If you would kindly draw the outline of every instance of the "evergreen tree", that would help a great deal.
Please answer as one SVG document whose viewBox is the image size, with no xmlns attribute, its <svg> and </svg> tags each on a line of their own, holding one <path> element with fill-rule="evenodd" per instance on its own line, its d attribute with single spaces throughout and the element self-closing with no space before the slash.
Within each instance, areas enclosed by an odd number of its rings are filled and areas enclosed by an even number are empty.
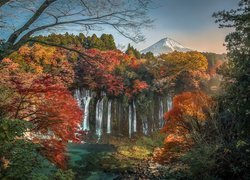
<svg viewBox="0 0 250 180">
<path fill-rule="evenodd" d="M 96 48 L 97 49 L 104 50 L 104 46 L 105 46 L 102 40 L 95 35 L 97 34 L 93 34 L 92 36 L 91 43 L 91 48 Z"/>
<path fill-rule="evenodd" d="M 82 33 L 81 32 L 78 36 L 80 43 L 83 45 L 86 38 L 84 34 Z"/>
<path fill-rule="evenodd" d="M 141 57 L 149 60 L 156 60 L 156 58 L 152 52 L 147 52 L 146 54 L 142 54 Z"/>
<path fill-rule="evenodd" d="M 125 53 L 132 56 L 136 57 L 138 59 L 142 58 L 141 57 L 141 55 L 139 51 L 129 44 L 128 43 L 128 47 Z"/>
<path fill-rule="evenodd" d="M 216 22 L 221 23 L 220 27 L 235 27 L 235 32 L 229 34 L 226 38 L 228 53 L 229 60 L 227 64 L 221 71 L 221 72 L 224 77 L 225 81 L 224 85 L 225 93 L 222 98 L 223 109 L 233 116 L 232 118 L 236 126 L 237 136 L 248 136 L 249 139 L 250 123 L 249 121 L 250 117 L 250 102 L 249 104 L 250 90 L 249 86 L 250 78 L 250 38 L 250 0 L 241 0 L 239 6 L 237 10 L 226 11 L 222 11 L 213 15 L 217 18 Z"/>
<path fill-rule="evenodd" d="M 100 38 L 102 41 L 104 45 L 104 49 L 102 50 L 115 50 L 116 48 L 116 47 L 113 36 L 110 34 L 111 35 L 106 34 L 102 34 Z"/>
<path fill-rule="evenodd" d="M 39 40 L 44 41 L 51 42 L 62 45 L 66 46 L 70 45 L 74 45 L 79 47 L 83 47 L 87 49 L 95 48 L 101 50 L 105 51 L 106 50 L 115 50 L 117 49 L 115 44 L 113 36 L 109 34 L 103 34 L 100 38 L 95 34 L 86 37 L 83 33 L 81 33 L 78 35 L 70 34 L 67 32 L 64 34 L 57 34 L 53 33 L 47 36 L 40 36 L 42 35 L 35 37 Z"/>
</svg>

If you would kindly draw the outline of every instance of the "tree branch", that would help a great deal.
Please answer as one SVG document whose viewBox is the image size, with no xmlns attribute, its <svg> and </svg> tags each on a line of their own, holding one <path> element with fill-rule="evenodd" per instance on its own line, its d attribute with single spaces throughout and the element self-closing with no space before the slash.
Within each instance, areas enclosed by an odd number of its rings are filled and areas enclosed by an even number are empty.
<svg viewBox="0 0 250 180">
<path fill-rule="evenodd" d="M 1 0 L 0 3 L 0 7 L 6 4 L 12 0 Z"/>
<path fill-rule="evenodd" d="M 30 36 L 36 32 L 49 28 L 61 25 L 70 24 L 86 22 L 92 22 L 90 21 L 97 22 L 95 23 L 102 21 L 100 20 L 109 17 L 111 17 L 118 14 L 124 13 L 124 11 L 120 11 L 122 12 L 118 12 L 106 14 L 98 17 L 87 18 L 85 19 L 80 19 L 68 21 L 58 22 L 51 24 L 38 27 L 28 32 L 14 45 L 13 49 L 16 50 L 20 48 L 23 44 L 25 44 L 30 37 Z M 122 35 L 129 38 L 130 37 L 126 36 L 125 35 L 123 32 Z M 117 27 L 115 28 L 118 30 Z M 88 25 L 88 24 L 89 23 L 85 24 Z M 120 32 L 122 32 L 121 31 L 117 31 Z"/>
<path fill-rule="evenodd" d="M 50 42 L 42 41 L 34 39 L 30 39 L 29 42 L 32 42 L 46 45 L 51 46 L 57 47 L 65 49 L 69 51 L 76 52 L 74 53 L 80 54 L 78 55 L 85 59 L 87 58 L 89 59 L 93 59 L 93 57 L 89 55 L 88 54 L 73 48 L 72 48 L 62 45 Z M 86 61 L 89 65 L 93 65 L 87 61 Z"/>
<path fill-rule="evenodd" d="M 22 33 L 30 27 L 30 25 L 31 25 L 39 18 L 46 8 L 48 8 L 52 3 L 56 1 L 57 0 L 45 0 L 44 2 L 33 15 L 21 28 L 17 30 L 13 33 L 10 36 L 7 42 L 13 44 L 19 36 Z"/>
</svg>

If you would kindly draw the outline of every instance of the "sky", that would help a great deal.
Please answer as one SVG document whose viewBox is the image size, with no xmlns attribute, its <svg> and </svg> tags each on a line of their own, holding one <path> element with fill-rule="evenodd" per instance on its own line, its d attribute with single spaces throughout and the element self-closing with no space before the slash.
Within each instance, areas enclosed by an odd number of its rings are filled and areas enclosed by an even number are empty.
<svg viewBox="0 0 250 180">
<path fill-rule="evenodd" d="M 147 39 L 143 42 L 136 44 L 132 43 L 137 49 L 141 50 L 151 45 L 161 39 L 166 37 L 170 37 L 180 43 L 184 46 L 199 51 L 206 52 L 225 53 L 227 48 L 223 45 L 225 37 L 233 29 L 219 29 L 217 24 L 215 24 L 215 20 L 212 16 L 213 12 L 225 9 L 236 9 L 238 2 L 237 0 L 154 0 L 154 8 L 150 9 L 149 14 L 154 20 L 154 27 L 150 29 L 142 30 L 146 38 Z M 115 36 L 117 43 L 126 44 L 130 41 L 116 34 L 115 33 Z"/>
<path fill-rule="evenodd" d="M 95 33 L 100 36 L 102 33 L 113 34 L 117 45 L 120 47 L 126 47 L 130 43 L 139 50 L 146 48 L 163 38 L 168 37 L 175 40 L 180 43 L 184 46 L 191 49 L 203 52 L 225 53 L 227 48 L 223 45 L 225 37 L 229 32 L 233 31 L 233 29 L 219 29 L 217 24 L 214 23 L 215 19 L 211 17 L 213 13 L 224 9 L 228 10 L 237 8 L 238 0 L 152 0 L 148 13 L 149 17 L 154 20 L 152 28 L 144 29 L 141 30 L 145 36 L 146 40 L 137 44 L 132 42 L 128 39 L 124 37 L 113 29 L 110 28 L 106 28 L 102 31 L 98 32 L 92 32 L 87 35 L 91 35 L 91 33 Z M 6 39 L 8 32 L 6 31 L 0 31 L 0 38 Z M 69 32 L 71 33 L 78 34 L 79 32 L 72 27 Z M 10 22 L 13 20 L 11 17 Z"/>
</svg>

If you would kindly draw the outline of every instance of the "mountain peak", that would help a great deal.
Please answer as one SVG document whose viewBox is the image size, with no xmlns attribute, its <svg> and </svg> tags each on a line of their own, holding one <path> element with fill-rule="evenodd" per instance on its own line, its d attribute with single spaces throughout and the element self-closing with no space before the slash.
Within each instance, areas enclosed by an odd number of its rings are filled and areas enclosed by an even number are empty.
<svg viewBox="0 0 250 180">
<path fill-rule="evenodd" d="M 174 51 L 178 51 L 183 52 L 191 51 L 191 49 L 185 47 L 178 42 L 168 37 L 165 37 L 149 47 L 141 51 L 141 53 L 144 53 L 151 52 L 156 56 L 161 55 L 159 54 L 164 54 L 169 53 Z"/>
</svg>

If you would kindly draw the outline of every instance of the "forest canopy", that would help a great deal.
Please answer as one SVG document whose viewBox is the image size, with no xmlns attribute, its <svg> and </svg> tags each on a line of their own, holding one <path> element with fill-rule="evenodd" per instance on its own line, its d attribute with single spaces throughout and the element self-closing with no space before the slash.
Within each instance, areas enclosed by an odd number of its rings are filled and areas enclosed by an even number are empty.
<svg viewBox="0 0 250 180">
<path fill-rule="evenodd" d="M 0 46 L 0 179 L 84 179 L 93 175 L 104 177 L 112 175 L 116 178 L 129 179 L 249 179 L 250 154 L 249 91 L 249 38 L 249 0 L 240 0 L 238 8 L 230 11 L 222 10 L 212 15 L 221 28 L 232 27 L 234 31 L 227 35 L 225 39 L 227 54 L 218 54 L 210 52 L 188 51 L 173 51 L 155 56 L 152 52 L 142 53 L 130 43 L 123 52 L 117 46 L 113 35 L 104 33 L 98 37 L 94 32 L 104 30 L 107 26 L 119 34 L 134 42 L 144 41 L 143 28 L 151 26 L 152 22 L 147 13 L 152 1 L 144 0 L 131 1 L 127 0 L 95 0 L 91 1 L 77 0 L 2 0 L 0 4 L 0 28 L 7 39 L 1 39 Z M 70 31 L 73 27 L 78 29 L 79 35 Z"/>
</svg>

